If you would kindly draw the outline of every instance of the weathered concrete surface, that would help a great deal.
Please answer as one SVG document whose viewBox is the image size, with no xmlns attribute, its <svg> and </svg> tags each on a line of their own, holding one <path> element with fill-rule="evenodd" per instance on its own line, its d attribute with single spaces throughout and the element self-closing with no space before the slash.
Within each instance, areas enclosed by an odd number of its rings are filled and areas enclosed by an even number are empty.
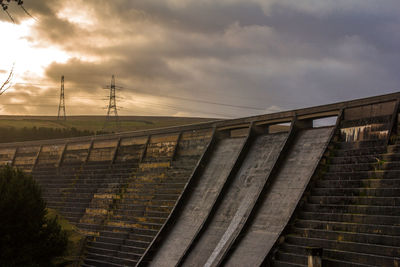
<svg viewBox="0 0 400 267">
<path fill-rule="evenodd" d="M 119 146 L 115 160 L 116 163 L 119 163 L 139 160 L 142 155 L 148 138 L 149 137 L 145 136 L 144 137 L 140 137 L 126 138 L 122 139 Z"/>
<path fill-rule="evenodd" d="M 64 159 L 62 163 L 67 164 L 84 163 L 87 158 L 91 144 L 91 142 L 87 142 L 85 143 L 76 143 L 68 144 L 64 155 Z"/>
<path fill-rule="evenodd" d="M 56 168 L 58 163 L 62 152 L 65 146 L 63 145 L 49 145 L 47 146 L 43 146 L 38 158 L 37 165 L 45 165 L 47 166 L 52 165 Z"/>
<path fill-rule="evenodd" d="M 165 135 L 151 136 L 151 138 L 146 150 L 146 161 L 158 161 L 167 158 L 171 158 L 174 152 L 174 150 L 178 141 L 179 134 L 174 134 L 172 135 Z"/>
<path fill-rule="evenodd" d="M 321 155 L 325 149 L 329 138 L 331 136 L 332 128 L 302 130 L 295 139 L 294 143 L 289 152 L 273 183 L 260 202 L 260 206 L 253 220 L 251 221 L 247 230 L 238 241 L 226 261 L 226 266 L 259 266 L 274 244 L 282 231 L 288 222 L 312 175 L 315 167 L 319 160 Z"/>
<path fill-rule="evenodd" d="M 347 108 L 344 113 L 344 120 L 356 120 L 364 118 L 376 117 L 377 116 L 392 115 L 395 107 L 396 105 L 396 101 L 391 101 L 393 102 L 379 103 L 375 103 L 377 104 L 358 106 L 360 107 Z"/>
<path fill-rule="evenodd" d="M 14 159 L 14 166 L 15 166 L 27 172 L 31 172 L 39 153 L 42 147 L 38 146 L 34 146 L 32 147 L 21 147 L 18 149 Z"/>
<path fill-rule="evenodd" d="M 324 170 L 308 188 L 304 199 L 276 244 L 268 256 L 268 265 L 273 266 L 306 266 L 314 252 L 322 257 L 323 266 L 400 266 L 400 228 L 398 224 L 400 220 L 400 199 L 399 158 L 400 144 L 397 130 L 397 135 L 385 135 L 380 132 L 399 129 L 399 123 L 397 119 L 398 107 L 392 110 L 393 114 L 388 114 L 389 110 L 382 105 L 379 112 L 367 113 L 372 107 L 360 107 L 352 114 L 353 109 L 344 111 L 348 120 L 341 120 L 333 144 L 326 155 L 328 164 Z M 357 128 L 356 132 L 350 128 Z"/>
<path fill-rule="evenodd" d="M 254 142 L 239 171 L 231 182 L 230 185 L 210 222 L 206 227 L 200 238 L 184 262 L 184 266 L 210 266 L 223 251 L 228 249 L 229 243 L 239 228 L 241 228 L 250 212 L 258 196 L 258 194 L 267 180 L 270 172 L 283 146 L 288 134 L 285 133 L 258 136 Z"/>
<path fill-rule="evenodd" d="M 16 148 L 10 147 L 12 148 L 4 148 L 0 150 L 0 165 L 11 165 L 13 162 L 14 157 L 16 152 Z"/>
<path fill-rule="evenodd" d="M 214 203 L 227 179 L 230 171 L 236 160 L 246 138 L 229 138 L 220 140 L 211 156 L 210 160 L 201 176 L 198 179 L 195 191 L 191 195 L 177 220 L 175 225 L 172 230 L 164 240 L 151 264 L 153 266 L 173 266 L 177 264 L 188 248 L 202 225 L 206 219 Z"/>
<path fill-rule="evenodd" d="M 177 154 L 179 156 L 194 156 L 198 155 L 198 151 L 204 149 L 204 139 L 210 139 L 212 138 L 213 130 L 211 129 L 205 129 L 203 130 L 196 130 L 183 132 L 181 136 L 179 144 L 178 143 Z"/>
<path fill-rule="evenodd" d="M 202 241 L 202 235 L 198 239 L 203 262 L 194 263 L 215 265 L 228 249 L 226 265 L 250 266 L 259 264 L 275 242 L 301 196 L 317 162 L 316 155 L 323 150 L 321 146 L 328 137 L 329 129 L 314 129 L 300 132 L 290 152 L 283 156 L 283 164 L 278 175 L 274 175 L 268 181 L 266 193 L 257 203 L 247 224 L 243 228 L 243 222 L 257 197 L 258 183 L 249 178 L 234 177 L 222 188 L 223 176 L 227 177 L 233 162 L 244 162 L 243 169 L 248 161 L 254 163 L 269 156 L 263 154 L 258 158 L 249 153 L 247 161 L 231 151 L 238 148 L 240 137 L 251 122 L 256 128 L 289 121 L 295 117 L 304 125 L 312 126 L 312 120 L 341 114 L 342 108 L 344 121 L 340 126 L 341 136 L 350 142 L 340 143 L 343 155 L 359 155 L 350 159 L 352 163 L 366 159 L 358 157 L 367 151 L 372 160 L 377 160 L 374 153 L 382 150 L 391 134 L 393 122 L 388 118 L 395 119 L 400 93 L 292 111 L 179 127 L 101 136 L 26 142 L 0 145 L 0 164 L 10 164 L 29 172 L 33 170 L 33 176 L 43 185 L 46 200 L 50 207 L 59 209 L 63 216 L 89 233 L 102 233 L 88 247 L 92 256 L 87 264 L 97 266 L 109 266 L 113 264 L 134 266 L 171 213 L 177 199 L 181 196 L 208 136 L 214 127 L 225 138 L 231 137 L 221 143 L 237 141 L 211 152 L 222 155 L 208 159 L 214 166 L 207 173 L 195 180 L 193 194 L 181 199 L 188 201 L 181 212 L 177 212 L 176 224 L 169 233 L 161 235 L 161 251 L 151 251 L 150 256 L 156 254 L 153 264 L 170 266 L 178 262 L 184 251 L 189 253 L 188 262 L 191 256 L 187 248 L 204 224 L 206 218 L 210 219 L 201 234 L 218 237 L 210 242 Z M 326 194 L 348 194 L 371 192 L 385 196 L 386 203 L 379 197 L 376 203 L 391 206 L 394 190 L 390 188 L 370 188 L 360 191 L 358 187 L 333 191 L 330 184 L 315 191 L 317 197 L 326 199 Z M 357 177 L 364 177 L 366 166 L 362 164 L 356 166 L 339 157 L 342 166 L 329 166 L 330 171 L 342 169 L 355 176 L 354 170 L 359 170 Z M 398 154 L 390 164 L 385 163 L 386 156 L 378 162 L 385 167 L 398 166 Z M 88 217 L 86 224 L 78 222 L 86 210 Z M 393 228 L 397 222 L 393 216 L 386 224 Z M 371 216 L 364 218 L 380 223 L 381 217 Z M 360 205 L 371 202 L 370 198 L 360 198 Z M 351 207 L 353 211 L 362 212 L 366 207 Z M 398 173 L 390 171 L 384 173 L 394 178 Z M 308 246 L 312 240 L 304 241 L 300 246 Z M 210 210 L 215 211 L 215 217 L 208 217 Z M 178 255 L 170 252 L 175 249 L 182 252 Z M 393 152 L 400 151 L 399 147 L 394 147 Z M 329 213 L 325 219 L 336 215 Z M 240 168 L 235 164 L 234 173 Z M 265 169 L 262 177 L 267 177 Z M 192 253 L 197 252 L 194 245 Z M 219 206 L 214 205 L 216 198 Z M 345 215 L 337 214 L 340 219 Z M 309 209 L 318 209 L 309 205 Z M 364 246 L 369 249 L 370 243 Z M 325 233 L 331 237 L 333 233 Z M 369 169 L 376 167 L 375 163 Z"/>
<path fill-rule="evenodd" d="M 111 161 L 114 154 L 115 149 L 118 144 L 118 140 L 108 140 L 106 141 L 95 141 L 92 148 L 90 152 L 90 155 L 88 159 L 88 162 L 96 162 Z"/>
</svg>

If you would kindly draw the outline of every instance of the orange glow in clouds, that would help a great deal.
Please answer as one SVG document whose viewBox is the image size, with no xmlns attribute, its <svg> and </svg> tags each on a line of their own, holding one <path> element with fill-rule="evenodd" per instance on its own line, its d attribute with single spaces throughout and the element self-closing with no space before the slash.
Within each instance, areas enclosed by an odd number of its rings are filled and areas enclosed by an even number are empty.
<svg viewBox="0 0 400 267">
<path fill-rule="evenodd" d="M 13 64 L 15 63 L 13 83 L 28 82 L 32 82 L 32 79 L 39 79 L 44 77 L 45 68 L 54 61 L 62 63 L 67 61 L 70 57 L 67 53 L 55 47 L 39 47 L 35 41 L 34 36 L 31 36 L 32 28 L 36 22 L 32 19 L 22 21 L 20 24 L 13 24 L 10 22 L 0 21 L 0 31 L 3 37 L 0 43 L 0 49 L 1 53 L 0 60 L 0 82 L 6 79 Z"/>
</svg>

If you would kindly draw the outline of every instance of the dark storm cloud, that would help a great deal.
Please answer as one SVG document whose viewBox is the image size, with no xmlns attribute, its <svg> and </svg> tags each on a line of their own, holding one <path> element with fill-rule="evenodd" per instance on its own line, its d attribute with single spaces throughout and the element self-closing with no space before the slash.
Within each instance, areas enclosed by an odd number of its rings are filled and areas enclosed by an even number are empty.
<svg viewBox="0 0 400 267">
<path fill-rule="evenodd" d="M 56 82 L 63 73 L 74 86 L 71 90 L 95 93 L 108 81 L 111 74 L 117 74 L 117 81 L 126 87 L 124 93 L 128 99 L 138 92 L 151 92 L 155 95 L 171 95 L 264 108 L 266 112 L 320 104 L 392 92 L 398 90 L 400 83 L 398 72 L 400 68 L 400 32 L 400 6 L 397 0 L 374 1 L 370 0 L 334 1 L 306 0 L 302 1 L 286 0 L 246 0 L 196 1 L 164 0 L 142 1 L 120 0 L 114 1 L 98 0 L 76 1 L 46 0 L 27 0 L 26 5 L 39 19 L 33 38 L 42 46 L 58 46 L 75 56 L 65 63 L 53 63 L 47 67 L 46 76 Z M 169 105 L 183 106 L 182 111 L 192 115 L 207 115 L 190 111 L 190 108 L 234 116 L 242 116 L 261 113 L 257 110 L 236 109 L 201 103 L 177 101 L 168 100 Z M 91 23 L 74 21 L 63 13 L 69 5 L 75 12 L 70 16 L 84 14 Z M 168 115 L 177 111 L 169 110 Z"/>
</svg>

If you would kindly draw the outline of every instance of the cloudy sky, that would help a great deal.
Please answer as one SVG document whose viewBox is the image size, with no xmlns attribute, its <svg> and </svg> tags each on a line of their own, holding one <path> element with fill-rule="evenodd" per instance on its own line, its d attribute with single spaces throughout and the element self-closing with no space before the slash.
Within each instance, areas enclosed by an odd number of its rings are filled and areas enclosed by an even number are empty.
<svg viewBox="0 0 400 267">
<path fill-rule="evenodd" d="M 8 9 L 17 22 L 13 25 L 5 12 L 0 12 L 0 31 L 2 35 L 0 46 L 0 80 L 4 80 L 15 62 L 14 86 L 0 97 L 0 114 L 57 115 L 61 75 L 65 75 L 66 115 L 95 114 L 106 114 L 108 91 L 102 88 L 110 83 L 111 75 L 115 73 L 117 85 L 124 87 L 117 91 L 120 115 L 161 115 L 215 117 L 232 118 L 316 105 L 394 92 L 400 90 L 400 0 L 178 0 L 25 0 L 25 7 L 36 19 L 31 18 L 13 4 Z"/>
</svg>

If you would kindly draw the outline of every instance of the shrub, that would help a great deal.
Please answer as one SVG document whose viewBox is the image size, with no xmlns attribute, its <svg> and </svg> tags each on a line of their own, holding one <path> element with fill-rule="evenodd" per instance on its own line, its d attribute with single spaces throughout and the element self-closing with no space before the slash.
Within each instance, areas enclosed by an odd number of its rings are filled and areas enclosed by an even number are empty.
<svg viewBox="0 0 400 267">
<path fill-rule="evenodd" d="M 41 191 L 39 186 L 30 175 L 27 175 L 20 171 L 8 166 L 0 167 L 0 261 L 3 266 L 51 266 L 52 259 L 63 254 L 67 244 L 67 236 L 58 223 L 56 218 L 50 219 L 46 218 L 46 205 L 41 195 Z"/>
</svg>

